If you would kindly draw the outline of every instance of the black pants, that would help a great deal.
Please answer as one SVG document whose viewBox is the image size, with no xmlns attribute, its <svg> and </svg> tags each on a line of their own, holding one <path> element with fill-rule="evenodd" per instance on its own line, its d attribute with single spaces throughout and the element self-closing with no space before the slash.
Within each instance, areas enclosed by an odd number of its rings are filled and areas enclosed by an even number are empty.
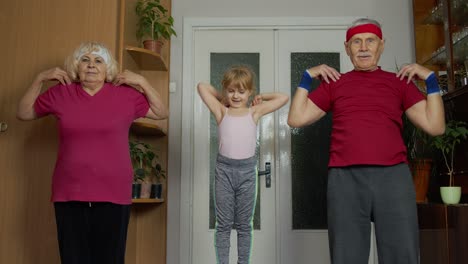
<svg viewBox="0 0 468 264">
<path fill-rule="evenodd" d="M 394 166 L 360 166 L 340 168 L 333 168 L 329 169 L 328 190 L 328 223 L 330 251 L 333 264 L 367 264 L 369 256 L 371 228 L 371 221 L 374 222 L 377 243 L 378 263 L 383 264 L 417 264 L 419 256 L 419 234 L 415 193 L 411 175 L 407 164 L 399 164 Z"/>
<path fill-rule="evenodd" d="M 125 261 L 125 255 L 127 231 L 130 214 L 130 205 L 121 205 L 104 202 L 54 202 L 56 219 L 58 238 L 61 260 L 61 264 L 123 264 Z"/>
</svg>

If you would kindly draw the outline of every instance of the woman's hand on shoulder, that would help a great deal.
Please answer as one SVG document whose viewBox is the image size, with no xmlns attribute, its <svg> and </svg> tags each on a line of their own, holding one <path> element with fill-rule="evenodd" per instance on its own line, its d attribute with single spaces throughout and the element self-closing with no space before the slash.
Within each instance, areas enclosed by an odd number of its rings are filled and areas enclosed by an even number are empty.
<svg viewBox="0 0 468 264">
<path fill-rule="evenodd" d="M 62 85 L 66 85 L 71 84 L 71 80 L 66 71 L 58 67 L 55 67 L 39 73 L 36 77 L 33 82 L 29 88 L 20 100 L 17 111 L 16 115 L 18 119 L 24 121 L 37 119 L 38 117 L 35 111 L 34 106 L 36 100 L 41 92 L 42 85 L 44 81 L 59 81 Z"/>
<path fill-rule="evenodd" d="M 66 71 L 58 67 L 54 67 L 54 68 L 49 69 L 42 72 L 38 74 L 35 80 L 38 84 L 39 84 L 45 81 L 50 81 L 54 80 L 58 81 L 63 85 L 67 85 L 71 84 L 71 80 Z"/>
<path fill-rule="evenodd" d="M 116 76 L 114 81 L 114 85 L 117 86 L 124 84 L 131 86 L 139 91 L 144 90 L 148 83 L 146 79 L 141 75 L 133 72 L 129 70 L 125 70 Z"/>
</svg>

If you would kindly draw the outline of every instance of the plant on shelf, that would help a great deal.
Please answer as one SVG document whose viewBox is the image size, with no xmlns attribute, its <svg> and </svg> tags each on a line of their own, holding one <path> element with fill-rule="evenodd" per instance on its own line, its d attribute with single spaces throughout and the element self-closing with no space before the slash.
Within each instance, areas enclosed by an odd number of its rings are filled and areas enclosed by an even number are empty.
<svg viewBox="0 0 468 264">
<path fill-rule="evenodd" d="M 413 124 L 404 113 L 403 118 L 403 136 L 407 151 L 407 157 L 411 171 L 416 194 L 416 202 L 424 202 L 428 199 L 426 197 L 429 187 L 429 181 L 432 170 L 433 158 L 432 137 Z M 421 93 L 426 94 L 426 89 L 421 87 L 425 85 L 419 81 L 413 81 Z M 395 63 L 396 73 L 402 68 L 398 64 L 395 57 Z"/>
<path fill-rule="evenodd" d="M 405 144 L 407 148 L 407 158 L 410 163 L 414 162 L 418 160 L 432 160 L 433 149 L 432 142 L 432 137 L 423 131 L 412 124 L 409 120 L 405 114 L 403 120 L 403 136 Z"/>
<path fill-rule="evenodd" d="M 165 178 L 165 172 L 162 167 L 159 161 L 159 157 L 155 153 L 152 146 L 150 144 L 136 140 L 129 140 L 129 147 L 132 164 L 134 172 L 134 183 L 141 183 L 141 193 L 140 198 L 149 198 L 151 190 L 153 184 L 159 183 L 161 182 L 161 178 Z"/>
<path fill-rule="evenodd" d="M 143 44 L 145 48 L 153 51 L 159 54 L 161 53 L 161 48 L 163 44 L 163 40 L 169 40 L 171 36 L 177 36 L 173 26 L 174 21 L 173 17 L 169 14 L 167 9 L 161 4 L 160 0 L 138 0 L 136 4 L 135 9 L 138 18 L 136 36 L 140 43 L 143 39 Z"/>
<path fill-rule="evenodd" d="M 161 180 L 166 178 L 165 169 L 164 171 L 159 163 L 157 163 L 154 168 L 154 174 L 156 178 L 156 183 L 160 183 L 163 181 Z"/>
<path fill-rule="evenodd" d="M 403 136 L 407 151 L 407 157 L 411 171 L 416 194 L 416 202 L 426 202 L 426 197 L 429 187 L 430 176 L 432 171 L 433 157 L 432 137 L 412 124 L 405 114 L 403 117 Z"/>
<path fill-rule="evenodd" d="M 155 169 L 155 174 L 156 180 L 155 184 L 152 185 L 151 195 L 155 197 L 156 198 L 161 198 L 162 192 L 162 179 L 164 179 L 166 178 L 166 174 L 165 170 L 163 170 L 160 164 L 156 164 Z"/>
<path fill-rule="evenodd" d="M 468 131 L 466 122 L 460 121 L 451 120 L 446 124 L 445 134 L 435 137 L 433 141 L 433 145 L 436 149 L 440 150 L 443 156 L 445 164 L 447 169 L 447 173 L 449 176 L 449 186 L 453 186 L 454 161 L 454 155 L 455 147 L 463 141 L 461 140 L 466 140 L 468 136 Z"/>
<path fill-rule="evenodd" d="M 446 125 L 445 133 L 442 135 L 434 137 L 432 145 L 442 153 L 449 178 L 449 187 L 441 187 L 441 193 L 443 201 L 448 204 L 457 203 L 459 202 L 461 193 L 461 187 L 454 187 L 454 161 L 455 147 L 468 137 L 468 131 L 466 122 L 461 121 L 451 120 Z M 456 193 L 449 193 L 453 191 Z"/>
</svg>

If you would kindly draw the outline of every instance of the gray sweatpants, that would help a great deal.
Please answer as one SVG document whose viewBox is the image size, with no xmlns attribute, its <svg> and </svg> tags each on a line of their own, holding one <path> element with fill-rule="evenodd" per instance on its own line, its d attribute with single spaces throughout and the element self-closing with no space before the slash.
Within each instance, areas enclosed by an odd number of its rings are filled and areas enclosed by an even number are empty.
<svg viewBox="0 0 468 264">
<path fill-rule="evenodd" d="M 251 250 L 253 235 L 253 217 L 255 206 L 257 191 L 257 180 L 256 157 L 238 160 L 228 158 L 218 154 L 215 172 L 215 193 L 216 223 L 215 244 L 217 263 L 222 264 L 229 264 L 230 236 L 233 226 L 237 231 L 237 238 L 238 264 L 245 264 L 250 263 Z"/>
<path fill-rule="evenodd" d="M 371 228 L 371 220 L 374 221 L 376 239 L 377 243 L 378 260 L 379 264 L 419 264 L 419 234 L 415 193 L 411 174 L 407 164 L 399 164 L 392 166 L 356 166 L 341 168 L 333 168 L 329 169 L 328 188 L 328 227 L 331 259 L 333 264 L 367 264 L 369 256 Z"/>
</svg>

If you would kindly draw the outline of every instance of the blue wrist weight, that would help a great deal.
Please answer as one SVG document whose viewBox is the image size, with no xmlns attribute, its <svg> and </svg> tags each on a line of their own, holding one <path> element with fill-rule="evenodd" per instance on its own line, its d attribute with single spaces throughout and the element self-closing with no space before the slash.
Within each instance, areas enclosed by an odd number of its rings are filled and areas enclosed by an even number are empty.
<svg viewBox="0 0 468 264">
<path fill-rule="evenodd" d="M 311 88 L 311 86 L 313 79 L 306 70 L 304 72 L 301 79 L 300 83 L 298 87 L 305 89 L 309 92 L 310 92 Z"/>
<path fill-rule="evenodd" d="M 439 93 L 440 91 L 440 90 L 437 79 L 434 72 L 432 72 L 427 78 L 425 81 L 427 94 Z"/>
</svg>

